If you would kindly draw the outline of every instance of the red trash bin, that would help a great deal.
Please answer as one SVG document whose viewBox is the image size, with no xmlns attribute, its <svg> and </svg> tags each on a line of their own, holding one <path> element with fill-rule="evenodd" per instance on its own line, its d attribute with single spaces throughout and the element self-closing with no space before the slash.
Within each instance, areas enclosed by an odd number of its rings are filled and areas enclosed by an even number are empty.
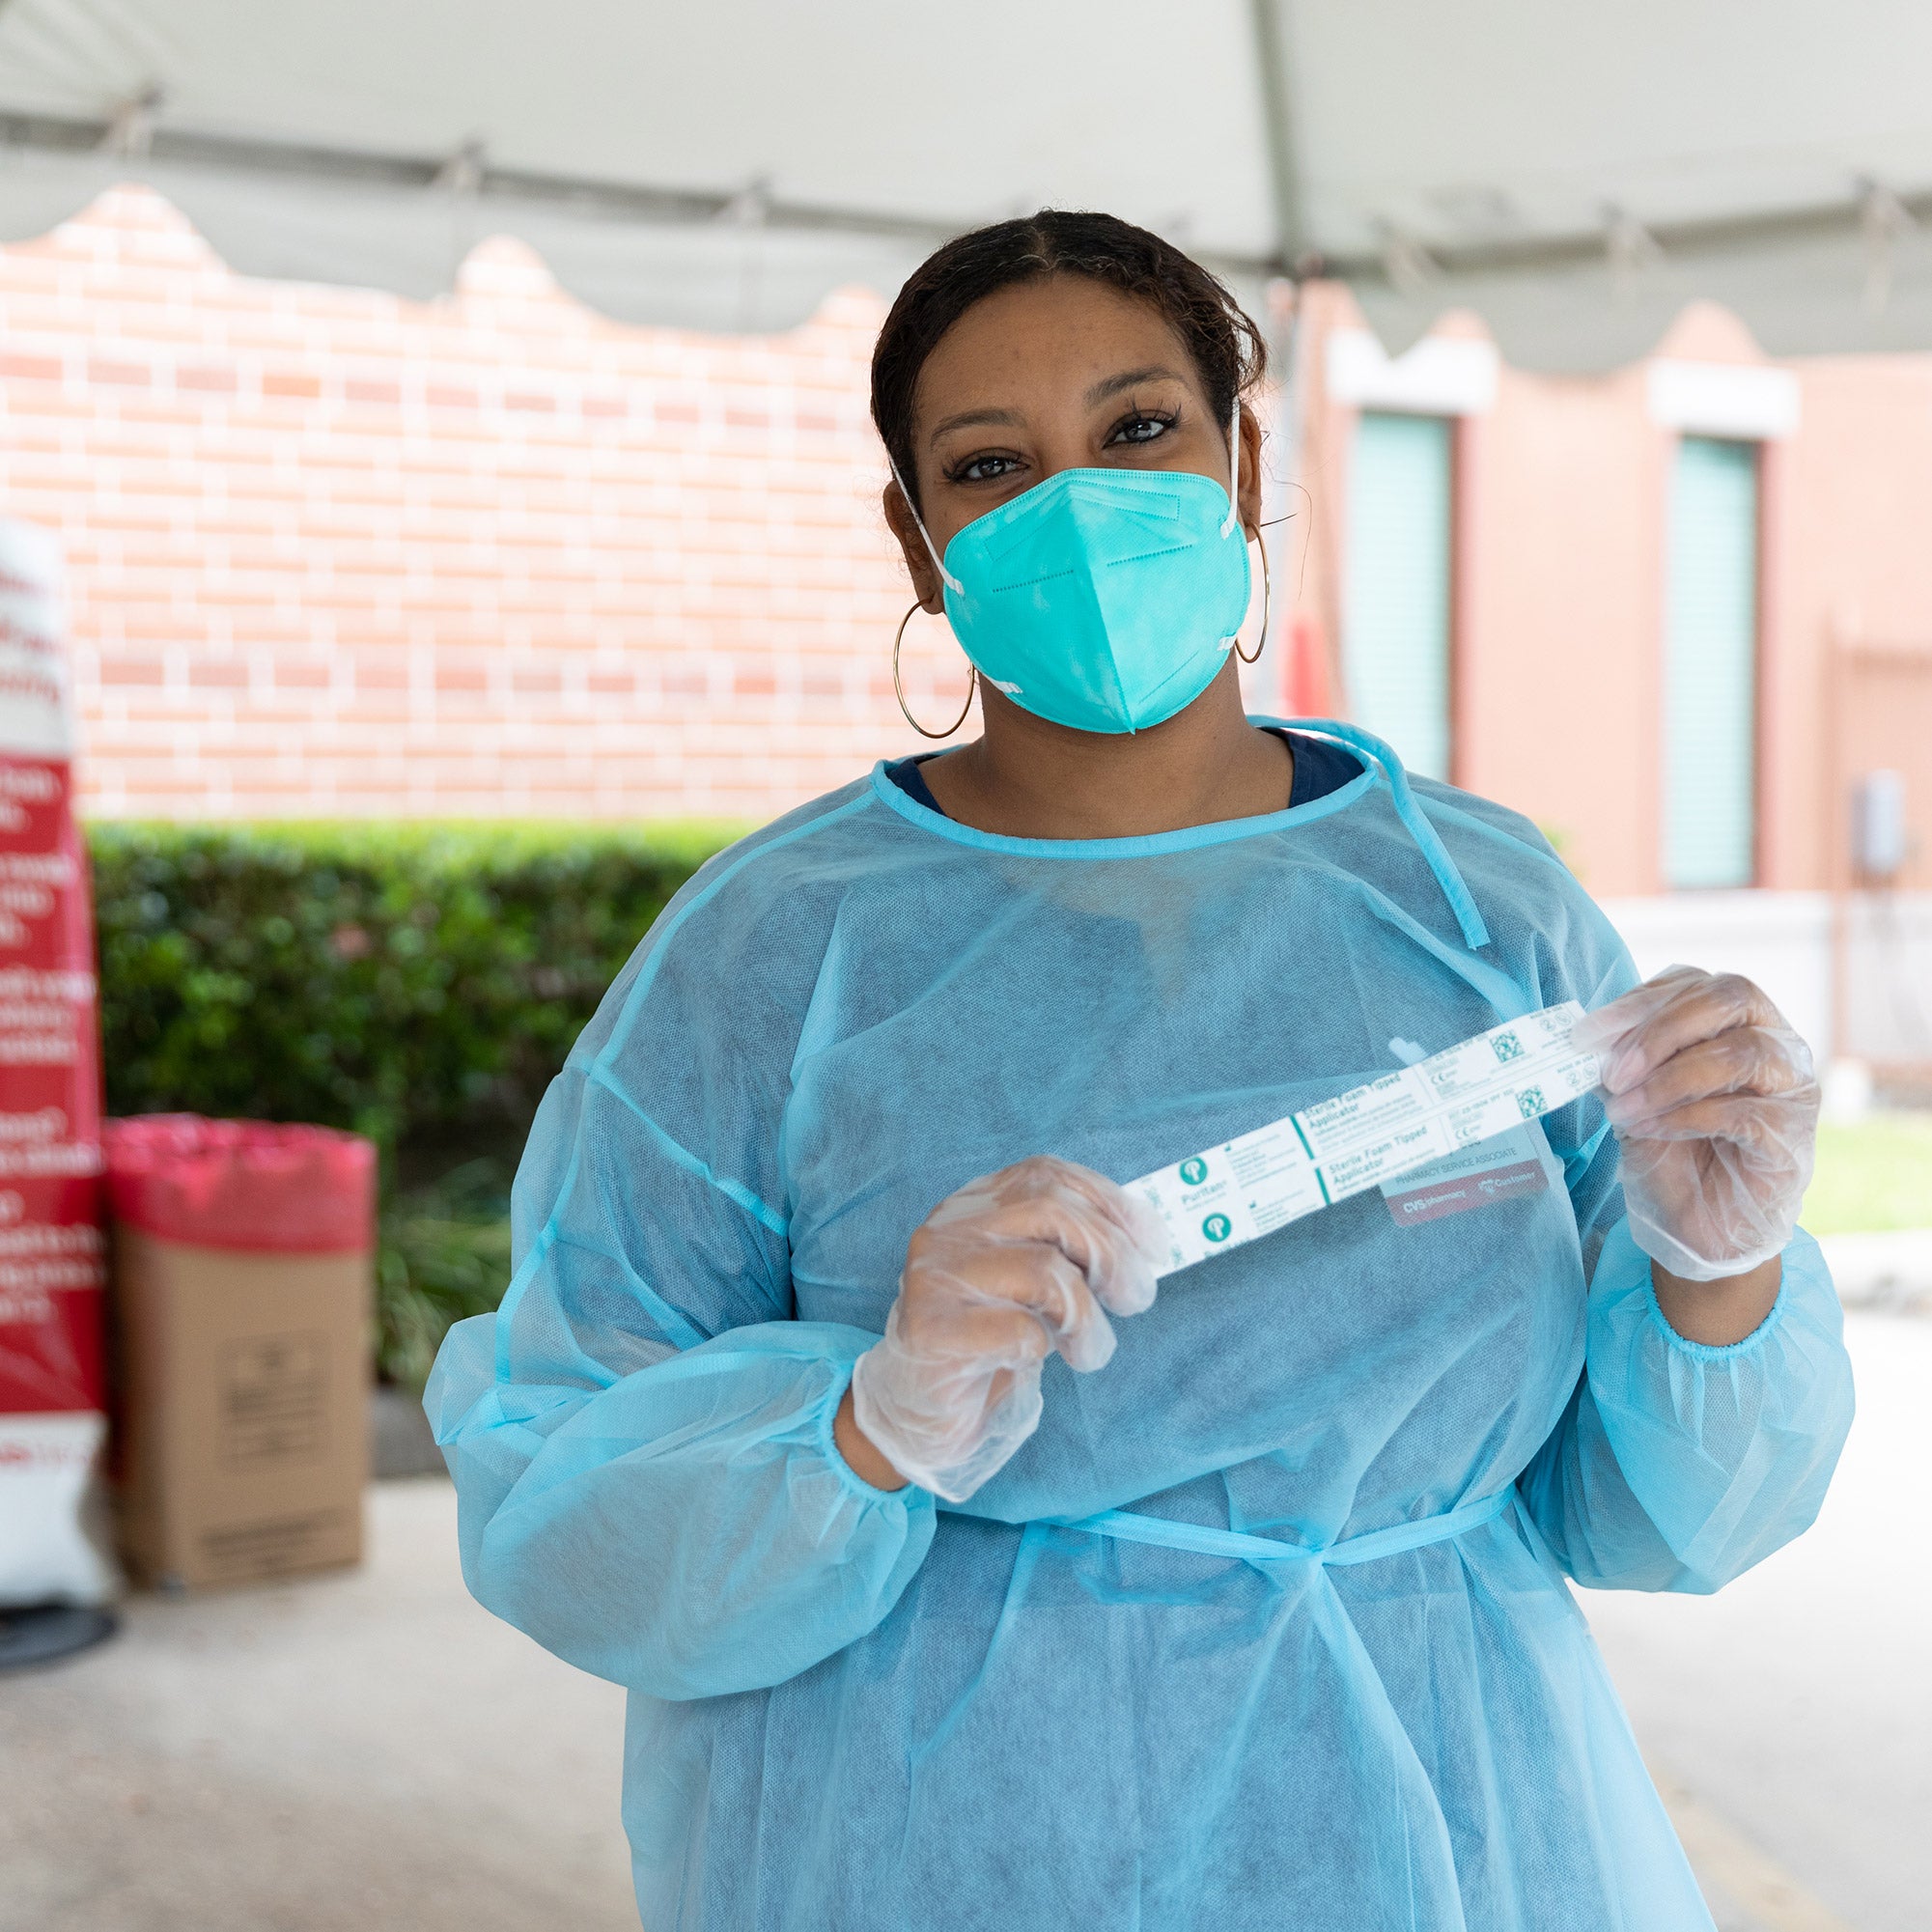
<svg viewBox="0 0 1932 1932">
<path fill-rule="evenodd" d="M 160 1114 L 107 1122 L 104 1134 L 122 1402 L 121 1515 L 124 1554 L 137 1578 L 174 1588 L 237 1584 L 356 1562 L 361 1554 L 361 1497 L 366 1480 L 377 1163 L 375 1145 L 360 1136 L 319 1128 Z"/>
</svg>

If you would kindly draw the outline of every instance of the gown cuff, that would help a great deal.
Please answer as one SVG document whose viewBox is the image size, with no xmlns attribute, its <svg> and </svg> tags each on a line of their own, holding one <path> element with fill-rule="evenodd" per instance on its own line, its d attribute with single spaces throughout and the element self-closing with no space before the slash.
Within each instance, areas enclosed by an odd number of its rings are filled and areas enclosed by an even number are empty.
<svg viewBox="0 0 1932 1932">
<path fill-rule="evenodd" d="M 1680 1333 L 1668 1320 L 1657 1300 L 1654 1274 L 1655 1263 L 1644 1257 L 1643 1291 L 1649 1317 L 1657 1325 L 1668 1345 L 1675 1351 L 1702 1362 L 1733 1362 L 1762 1348 L 1783 1320 L 1790 1292 L 1791 1271 L 1788 1265 L 1789 1246 L 1779 1257 L 1780 1276 L 1778 1294 L 1770 1310 L 1755 1328 L 1734 1343 L 1716 1345 L 1700 1343 Z"/>
<path fill-rule="evenodd" d="M 815 1433 L 820 1452 L 838 1478 L 860 1501 L 868 1503 L 890 1503 L 912 1507 L 920 1503 L 933 1507 L 936 1501 L 931 1493 L 909 1481 L 892 1490 L 874 1485 L 855 1471 L 837 1445 L 834 1427 L 837 1412 L 851 1384 L 855 1362 L 846 1362 L 839 1368 L 820 1405 Z"/>
</svg>

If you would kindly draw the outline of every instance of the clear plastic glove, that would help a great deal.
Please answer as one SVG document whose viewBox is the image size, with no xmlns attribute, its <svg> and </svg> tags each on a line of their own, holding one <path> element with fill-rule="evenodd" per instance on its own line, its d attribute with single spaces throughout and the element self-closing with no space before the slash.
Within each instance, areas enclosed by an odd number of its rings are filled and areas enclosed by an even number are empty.
<svg viewBox="0 0 1932 1932">
<path fill-rule="evenodd" d="M 1674 965 L 1613 1003 L 1584 1017 L 1573 1033 L 1577 1046 L 1601 1053 L 1607 1110 L 1622 1149 L 1623 1183 L 1632 1234 L 1639 1247 L 1671 1274 L 1694 1281 L 1741 1274 L 1778 1254 L 1790 1240 L 1812 1169 L 1820 1093 L 1809 1050 L 1757 986 L 1740 977 Z"/>
<path fill-rule="evenodd" d="M 903 1475 L 950 1501 L 964 1500 L 994 1474 L 1034 1431 L 1042 1413 L 1041 1365 L 1056 1349 L 1078 1372 L 1099 1369 L 1111 1358 L 1116 1342 L 1106 1311 L 1131 1316 L 1151 1306 L 1168 1243 L 1154 1210 L 1096 1172 L 1051 1157 L 1035 1157 L 966 1186 L 940 1203 L 910 1240 L 900 1289 L 882 1340 L 858 1358 L 853 1378 L 854 1414 L 859 1429 Z"/>
</svg>

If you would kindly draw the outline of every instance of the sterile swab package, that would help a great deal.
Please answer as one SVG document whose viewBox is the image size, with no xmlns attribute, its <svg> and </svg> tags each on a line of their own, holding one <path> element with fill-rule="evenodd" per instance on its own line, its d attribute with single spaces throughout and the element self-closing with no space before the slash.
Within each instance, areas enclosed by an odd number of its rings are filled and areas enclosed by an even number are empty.
<svg viewBox="0 0 1932 1932">
<path fill-rule="evenodd" d="M 1171 1256 L 1162 1274 L 1185 1268 L 1573 1102 L 1599 1084 L 1599 1057 L 1571 1045 L 1571 1031 L 1583 1010 L 1574 1000 L 1509 1022 L 1419 1062 L 1127 1184 L 1157 1209 L 1170 1237 Z"/>
</svg>

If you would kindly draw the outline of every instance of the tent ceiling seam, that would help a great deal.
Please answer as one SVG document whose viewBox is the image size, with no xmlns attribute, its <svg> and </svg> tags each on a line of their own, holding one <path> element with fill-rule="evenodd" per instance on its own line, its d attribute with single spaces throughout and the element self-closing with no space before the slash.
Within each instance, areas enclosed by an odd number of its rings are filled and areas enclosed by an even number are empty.
<svg viewBox="0 0 1932 1932">
<path fill-rule="evenodd" d="M 473 203 L 535 209 L 660 226 L 751 225 L 782 233 L 863 236 L 931 247 L 971 223 L 773 199 L 767 190 L 680 188 L 551 175 L 491 163 L 480 146 L 463 149 L 460 183 L 453 189 L 452 156 L 387 154 L 150 125 L 143 126 L 144 154 L 121 154 L 126 110 L 105 119 L 73 119 L 0 107 L 0 150 L 121 165 L 136 179 L 144 162 L 210 167 L 243 177 L 303 179 L 352 187 L 452 194 Z M 1667 264 L 1681 266 L 1770 245 L 1860 236 L 1873 246 L 1873 182 L 1861 179 L 1841 200 L 1687 220 L 1644 222 L 1643 233 Z M 1614 264 L 1615 216 L 1597 229 L 1463 243 L 1431 238 L 1425 243 L 1433 277 L 1452 299 L 1451 283 L 1466 278 L 1520 276 Z M 1287 260 L 1299 276 L 1329 276 L 1426 300 L 1429 289 L 1399 289 L 1391 279 L 1386 253 L 1286 253 L 1300 232 L 1293 214 L 1279 223 L 1280 250 L 1267 254 L 1197 249 L 1200 260 L 1222 275 L 1278 275 Z M 1932 229 L 1932 190 L 1885 190 L 1886 246 L 1918 229 Z M 1289 128 L 1278 130 L 1290 175 L 1274 180 L 1278 218 L 1282 192 L 1299 193 Z M 1278 41 L 1287 24 L 1266 0 L 1253 0 L 1257 38 L 1270 29 Z M 1286 72 L 1278 64 L 1261 77 L 1266 95 L 1286 91 Z"/>
<path fill-rule="evenodd" d="M 450 192 L 452 157 L 393 154 L 157 126 L 149 131 L 141 160 L 215 167 L 238 173 L 322 180 L 349 186 Z M 727 190 L 687 189 L 547 175 L 490 162 L 480 146 L 463 149 L 461 192 L 467 200 L 542 206 L 568 212 L 665 224 L 745 223 L 746 197 L 742 185 Z M 788 201 L 760 193 L 752 225 L 784 231 L 855 234 L 934 245 L 976 224 L 971 218 L 960 222 Z M 0 149 L 81 158 L 112 146 L 115 121 L 76 120 L 0 108 Z M 1276 270 L 1274 258 L 1196 248 L 1202 263 L 1223 273 L 1265 275 Z"/>
<path fill-rule="evenodd" d="M 1643 222 L 1639 233 L 1664 262 L 1678 263 L 1768 245 L 1864 233 L 1871 223 L 1869 190 L 1866 184 L 1843 200 L 1687 220 Z M 1525 272 L 1611 263 L 1620 229 L 1633 221 L 1626 210 L 1611 210 L 1603 229 L 1463 244 L 1431 239 L 1426 243 L 1428 263 L 1445 278 L 1497 273 Z M 1385 257 L 1335 253 L 1319 258 L 1320 273 L 1348 281 L 1390 281 Z M 1932 189 L 1890 196 L 1890 202 L 1919 227 L 1932 223 Z"/>
</svg>

